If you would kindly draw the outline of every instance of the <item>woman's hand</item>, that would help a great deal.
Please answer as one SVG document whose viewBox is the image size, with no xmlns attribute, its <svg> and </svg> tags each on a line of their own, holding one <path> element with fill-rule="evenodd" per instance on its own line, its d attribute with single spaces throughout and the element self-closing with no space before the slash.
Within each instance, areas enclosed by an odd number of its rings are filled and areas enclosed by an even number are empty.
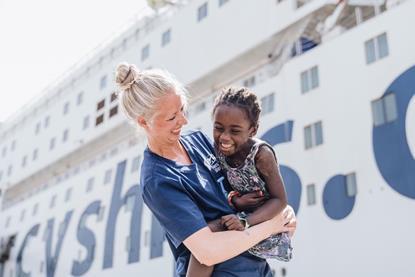
<svg viewBox="0 0 415 277">
<path fill-rule="evenodd" d="M 232 197 L 232 202 L 237 210 L 240 211 L 244 211 L 251 212 L 260 206 L 264 203 L 266 199 L 262 191 L 258 190 L 259 191 L 254 191 L 240 196 L 236 195 Z"/>
<path fill-rule="evenodd" d="M 288 224 L 286 224 L 286 228 L 287 226 L 289 229 L 288 234 L 290 238 L 292 238 L 296 230 L 297 224 L 297 223 L 296 217 L 294 211 L 292 211 L 292 217 Z M 291 205 L 290 207 L 289 205 L 288 207 L 292 209 Z"/>
<path fill-rule="evenodd" d="M 284 210 L 272 219 L 271 220 L 273 223 L 274 229 L 273 227 L 274 232 L 273 233 L 275 234 L 283 232 L 288 232 L 291 238 L 295 232 L 296 228 L 296 219 L 294 211 L 291 206 L 287 206 Z"/>
</svg>

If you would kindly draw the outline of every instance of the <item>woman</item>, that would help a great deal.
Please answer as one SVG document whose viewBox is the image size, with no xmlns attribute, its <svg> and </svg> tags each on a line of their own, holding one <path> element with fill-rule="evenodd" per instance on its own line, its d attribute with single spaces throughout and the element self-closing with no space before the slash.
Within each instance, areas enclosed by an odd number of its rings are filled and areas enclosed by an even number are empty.
<svg viewBox="0 0 415 277">
<path fill-rule="evenodd" d="M 214 154 L 212 144 L 202 132 L 191 132 L 181 136 L 181 128 L 188 122 L 185 116 L 186 104 L 186 92 L 181 84 L 166 72 L 158 70 L 139 71 L 134 65 L 124 63 L 117 66 L 116 81 L 121 90 L 120 105 L 129 120 L 141 127 L 146 134 L 148 146 L 144 153 L 140 182 L 144 201 L 162 225 L 166 232 L 166 236 L 176 261 L 176 276 L 185 276 L 188 263 L 191 252 L 200 263 L 208 265 L 216 265 L 212 276 L 271 276 L 270 268 L 266 261 L 243 252 L 273 234 L 284 232 L 294 233 L 296 222 L 291 208 L 274 218 L 242 231 L 224 231 L 220 217 L 236 213 L 228 204 L 223 175 Z M 239 220 L 235 217 L 229 216 L 228 220 Z"/>
</svg>

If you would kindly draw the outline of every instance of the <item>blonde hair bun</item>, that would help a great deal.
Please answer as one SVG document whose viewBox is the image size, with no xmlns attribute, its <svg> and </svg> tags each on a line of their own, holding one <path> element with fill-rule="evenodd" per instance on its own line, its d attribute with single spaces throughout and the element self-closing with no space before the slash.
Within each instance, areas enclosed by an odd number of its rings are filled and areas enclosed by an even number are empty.
<svg viewBox="0 0 415 277">
<path fill-rule="evenodd" d="M 134 64 L 130 64 L 126 62 L 123 62 L 118 65 L 116 69 L 115 80 L 120 89 L 123 91 L 130 89 L 133 84 L 137 81 L 139 74 L 139 70 Z"/>
</svg>

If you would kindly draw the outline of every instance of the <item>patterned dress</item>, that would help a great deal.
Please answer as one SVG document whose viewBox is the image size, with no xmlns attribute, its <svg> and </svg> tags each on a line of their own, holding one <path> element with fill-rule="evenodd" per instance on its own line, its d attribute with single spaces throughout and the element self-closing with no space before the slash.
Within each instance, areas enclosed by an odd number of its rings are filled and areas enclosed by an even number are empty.
<svg viewBox="0 0 415 277">
<path fill-rule="evenodd" d="M 225 173 L 232 188 L 242 194 L 254 191 L 260 190 L 264 193 L 265 197 L 269 197 L 269 194 L 266 188 L 266 183 L 260 178 L 255 165 L 255 157 L 260 146 L 265 145 L 269 147 L 274 152 L 271 146 L 262 140 L 256 139 L 255 143 L 252 147 L 244 162 L 241 166 L 233 168 L 227 163 L 224 155 L 220 153 L 217 155 L 221 166 Z M 287 233 L 283 233 L 274 235 L 262 241 L 253 247 L 249 249 L 249 253 L 258 257 L 266 259 L 269 258 L 274 258 L 283 261 L 289 261 L 292 257 L 292 252 L 291 241 Z"/>
</svg>

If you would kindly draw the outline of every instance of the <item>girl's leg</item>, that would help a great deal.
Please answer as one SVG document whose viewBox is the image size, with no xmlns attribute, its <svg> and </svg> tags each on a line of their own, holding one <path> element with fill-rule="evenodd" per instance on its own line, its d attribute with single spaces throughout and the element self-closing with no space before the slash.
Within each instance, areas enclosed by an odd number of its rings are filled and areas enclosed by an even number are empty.
<svg viewBox="0 0 415 277">
<path fill-rule="evenodd" d="M 200 263 L 199 262 L 192 254 L 189 263 L 189 265 L 187 271 L 186 277 L 211 277 L 212 271 L 213 273 L 214 266 L 207 266 Z"/>
</svg>

